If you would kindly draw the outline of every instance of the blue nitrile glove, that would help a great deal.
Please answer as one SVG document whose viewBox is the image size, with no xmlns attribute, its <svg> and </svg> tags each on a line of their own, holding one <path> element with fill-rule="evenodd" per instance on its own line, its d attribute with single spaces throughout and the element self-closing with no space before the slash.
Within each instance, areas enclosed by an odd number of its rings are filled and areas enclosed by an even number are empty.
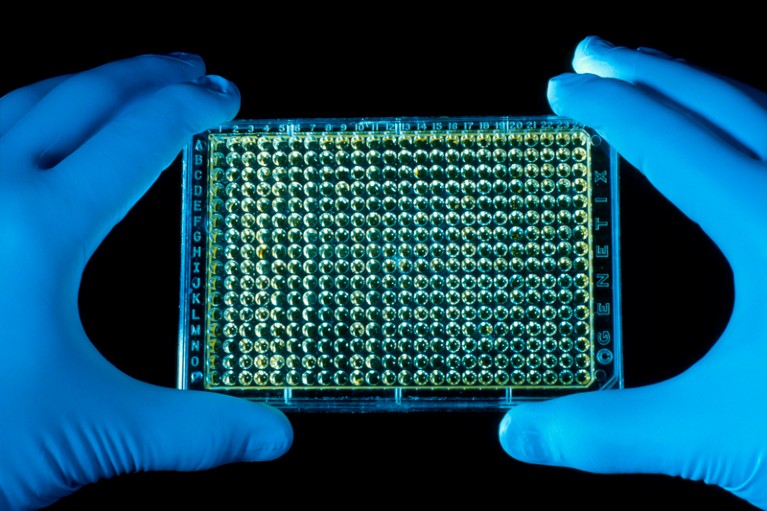
<svg viewBox="0 0 767 511">
<path fill-rule="evenodd" d="M 704 358 L 676 378 L 645 387 L 577 395 L 540 403 L 522 405 L 509 411 L 500 426 L 500 440 L 505 450 L 514 457 L 528 462 L 569 467 L 600 473 L 655 473 L 679 476 L 720 486 L 761 508 L 767 507 L 767 270 L 767 95 L 747 86 L 719 77 L 653 50 L 615 47 L 594 36 L 579 43 L 572 63 L 577 74 L 565 74 L 551 79 L 548 92 L 550 104 L 557 114 L 572 117 L 597 129 L 630 163 L 642 171 L 656 188 L 703 228 L 728 258 L 734 275 L 735 301 L 731 320 L 723 335 Z"/>
<path fill-rule="evenodd" d="M 151 470 L 199 470 L 234 461 L 272 460 L 291 446 L 293 430 L 283 414 L 268 407 L 221 395 L 156 387 L 127 377 L 102 357 L 87 338 L 78 314 L 78 289 L 85 264 L 104 237 L 146 191 L 193 133 L 234 117 L 240 105 L 237 87 L 220 77 L 206 75 L 203 61 L 194 55 L 178 54 L 166 56 L 150 55 L 114 62 L 85 72 L 54 78 L 12 92 L 0 99 L 0 350 L 3 364 L 0 374 L 0 510 L 40 508 L 88 483 L 122 473 Z"/>
</svg>

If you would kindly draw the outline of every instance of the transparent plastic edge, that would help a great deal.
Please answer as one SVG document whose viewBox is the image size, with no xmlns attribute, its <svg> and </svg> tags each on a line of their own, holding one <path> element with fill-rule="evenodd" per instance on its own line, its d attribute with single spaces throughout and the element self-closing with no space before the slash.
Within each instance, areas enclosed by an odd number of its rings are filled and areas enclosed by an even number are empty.
<svg viewBox="0 0 767 511">
<path fill-rule="evenodd" d="M 287 388 L 270 390 L 258 397 L 234 390 L 224 393 L 264 402 L 288 411 L 311 412 L 341 412 L 488 411 L 499 411 L 527 401 L 545 400 L 569 394 L 623 388 L 623 359 L 621 322 L 620 243 L 618 155 L 614 148 L 608 145 L 611 236 L 611 294 L 612 338 L 611 343 L 613 354 L 612 373 L 608 380 L 585 389 L 547 389 L 547 395 L 526 395 L 526 389 L 515 390 L 511 387 L 470 391 L 467 397 L 458 392 L 450 397 L 429 397 L 416 389 L 395 387 L 371 392 L 361 391 L 353 397 L 334 390 L 299 390 Z M 194 143 L 210 134 L 259 132 L 265 126 L 274 125 L 278 131 L 280 125 L 289 127 L 283 134 L 290 135 L 294 126 L 315 123 L 334 127 L 348 122 L 348 131 L 371 131 L 373 125 L 389 122 L 391 127 L 400 130 L 428 130 L 427 123 L 491 122 L 501 120 L 519 122 L 552 123 L 551 128 L 582 128 L 595 133 L 586 126 L 571 119 L 548 115 L 537 116 L 435 117 L 285 119 L 254 120 L 239 119 L 216 126 L 195 136 L 184 149 L 182 161 L 182 220 L 180 314 L 177 385 L 178 389 L 193 389 L 219 392 L 202 386 L 203 372 L 193 370 L 203 365 L 202 355 L 196 360 L 197 364 L 191 363 L 194 355 L 190 345 L 193 341 L 190 337 L 190 318 L 195 318 L 195 309 L 192 305 L 193 290 L 186 285 L 191 281 L 193 221 L 194 211 L 193 187 L 195 167 Z"/>
<path fill-rule="evenodd" d="M 615 255 L 612 262 L 613 284 L 613 309 L 614 355 L 616 359 L 613 378 L 615 382 L 612 388 L 624 389 L 623 355 L 622 295 L 621 256 L 620 186 L 619 156 L 615 148 L 611 146 L 610 151 L 611 200 L 612 204 L 612 243 Z"/>
<path fill-rule="evenodd" d="M 177 355 L 177 389 L 188 389 L 188 350 L 189 346 L 188 329 L 188 312 L 189 306 L 187 288 L 182 284 L 188 282 L 189 270 L 190 219 L 191 189 L 191 181 L 190 170 L 192 166 L 190 160 L 193 152 L 187 144 L 183 149 L 182 158 L 182 177 L 181 246 L 180 277 L 182 283 L 179 293 L 179 331 Z"/>
</svg>

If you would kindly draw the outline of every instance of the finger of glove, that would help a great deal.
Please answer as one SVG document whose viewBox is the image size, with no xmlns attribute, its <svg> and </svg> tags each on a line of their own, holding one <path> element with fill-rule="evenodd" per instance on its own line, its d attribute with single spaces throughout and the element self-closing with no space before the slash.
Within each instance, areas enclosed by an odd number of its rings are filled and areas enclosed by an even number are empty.
<svg viewBox="0 0 767 511">
<path fill-rule="evenodd" d="M 197 391 L 182 391 L 152 387 L 142 395 L 136 394 L 133 401 L 136 407 L 126 446 L 128 456 L 135 465 L 125 467 L 127 472 L 139 470 L 175 470 L 186 471 L 206 469 L 233 462 L 270 461 L 282 455 L 292 446 L 293 434 L 292 427 L 284 414 L 272 407 L 229 396 Z"/>
<path fill-rule="evenodd" d="M 86 251 L 89 255 L 112 228 L 151 186 L 159 175 L 174 159 L 192 135 L 216 124 L 233 118 L 239 107 L 239 92 L 234 84 L 218 76 L 206 76 L 188 83 L 170 85 L 134 103 L 131 108 L 114 119 L 68 157 L 49 175 L 59 193 L 68 194 L 72 203 L 76 206 L 69 224 L 83 229 L 74 236 L 86 243 Z"/>
<path fill-rule="evenodd" d="M 14 147 L 16 152 L 25 154 L 28 163 L 38 169 L 46 170 L 53 167 L 84 143 L 123 110 L 130 107 L 133 102 L 170 84 L 192 81 L 204 74 L 204 63 L 198 56 L 177 53 L 178 56 L 144 55 L 114 62 L 72 75 L 51 90 L 6 133 L 3 143 L 10 147 Z"/>
<path fill-rule="evenodd" d="M 731 398 L 733 393 L 722 387 L 720 381 L 721 369 L 712 357 L 706 357 L 714 366 L 696 366 L 676 378 L 655 385 L 632 389 L 580 394 L 540 403 L 524 404 L 510 410 L 501 422 L 499 436 L 502 445 L 508 454 L 521 461 L 547 465 L 567 467 L 604 474 L 637 473 L 666 474 L 717 485 L 763 508 L 767 503 L 762 466 L 760 461 L 761 418 L 762 410 L 753 408 L 753 394 Z"/>
<path fill-rule="evenodd" d="M 644 48 L 637 50 L 616 46 L 596 36 L 585 38 L 577 47 L 572 61 L 575 72 L 596 74 L 603 77 L 619 79 L 643 87 L 676 104 L 708 123 L 713 130 L 721 131 L 720 135 L 733 141 L 735 146 L 762 160 L 767 160 L 767 103 L 767 95 L 728 78 L 723 78 L 657 51 Z"/>
<path fill-rule="evenodd" d="M 45 427 L 44 445 L 24 445 L 33 462 L 28 462 L 29 473 L 12 474 L 17 501 L 33 495 L 45 504 L 86 484 L 123 474 L 150 471 L 190 471 L 203 470 L 234 462 L 270 461 L 284 454 L 292 446 L 293 432 L 288 419 L 278 409 L 230 396 L 198 391 L 184 391 L 153 386 L 121 375 L 113 380 L 99 380 L 95 390 L 79 395 L 76 404 L 64 398 L 48 406 L 63 408 L 61 420 Z M 31 487 L 22 483 L 35 482 L 43 489 Z M 46 457 L 38 456 L 41 449 L 45 449 Z"/>
<path fill-rule="evenodd" d="M 744 154 L 676 108 L 624 81 L 587 74 L 566 74 L 552 79 L 549 84 L 549 102 L 556 113 L 576 119 L 598 130 L 630 163 L 643 172 L 654 186 L 708 233 L 731 256 L 745 240 L 754 238 L 756 224 L 764 215 L 754 214 L 764 209 L 760 195 L 767 185 L 767 178 L 761 163 Z"/>
<path fill-rule="evenodd" d="M 68 79 L 71 75 L 63 75 L 40 81 L 30 85 L 11 91 L 0 99 L 0 138 L 6 133 L 38 103 L 45 95 L 64 81 Z"/>
<path fill-rule="evenodd" d="M 511 409 L 504 418 L 499 429 L 500 441 L 505 451 L 518 460 L 532 463 L 573 468 L 598 473 L 658 473 L 673 475 L 695 476 L 695 469 L 686 464 L 699 458 L 700 450 L 710 443 L 705 428 L 697 427 L 689 428 L 696 416 L 692 411 L 688 417 L 673 399 L 673 392 L 669 393 L 667 383 L 653 386 L 626 390 L 581 394 L 539 403 L 523 404 Z"/>
</svg>

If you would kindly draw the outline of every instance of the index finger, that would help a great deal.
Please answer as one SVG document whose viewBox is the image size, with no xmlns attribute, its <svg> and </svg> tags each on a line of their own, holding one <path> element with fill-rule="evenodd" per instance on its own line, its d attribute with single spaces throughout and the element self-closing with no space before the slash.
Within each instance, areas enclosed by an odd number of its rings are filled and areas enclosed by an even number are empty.
<svg viewBox="0 0 767 511">
<path fill-rule="evenodd" d="M 654 50 L 639 51 L 614 45 L 596 36 L 592 36 L 583 40 L 576 48 L 573 60 L 573 67 L 577 73 L 590 73 L 607 78 L 615 78 L 648 89 L 699 117 L 757 158 L 767 161 L 767 95 L 750 87 L 695 67 L 681 60 L 672 58 Z"/>
</svg>

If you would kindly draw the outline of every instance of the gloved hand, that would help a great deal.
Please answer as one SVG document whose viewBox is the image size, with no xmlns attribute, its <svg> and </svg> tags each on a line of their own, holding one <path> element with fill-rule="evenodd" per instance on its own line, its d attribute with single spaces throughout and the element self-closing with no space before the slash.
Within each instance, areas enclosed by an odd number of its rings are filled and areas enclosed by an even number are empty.
<svg viewBox="0 0 767 511">
<path fill-rule="evenodd" d="M 234 461 L 272 460 L 291 446 L 293 430 L 284 415 L 273 409 L 228 396 L 156 387 L 132 379 L 116 369 L 98 353 L 85 334 L 78 314 L 78 287 L 85 264 L 104 237 L 154 182 L 161 170 L 171 163 L 191 134 L 233 117 L 239 108 L 239 93 L 234 85 L 217 76 L 205 76 L 204 62 L 194 55 L 176 54 L 167 56 L 148 55 L 111 63 L 88 71 L 49 79 L 12 92 L 0 100 L 0 283 L 0 350 L 3 362 L 0 387 L 0 509 L 30 509 L 45 506 L 85 484 L 122 473 L 151 470 L 199 470 Z"/>
<path fill-rule="evenodd" d="M 767 95 L 746 86 L 697 68 L 653 50 L 616 47 L 594 36 L 579 43 L 572 63 L 577 74 L 564 74 L 550 80 L 548 99 L 556 114 L 572 117 L 595 128 L 662 193 L 704 229 L 728 259 L 734 274 L 735 302 L 730 324 L 710 352 L 680 376 L 645 387 L 570 396 L 546 402 L 522 405 L 509 411 L 500 425 L 500 443 L 511 456 L 528 462 L 569 467 L 600 473 L 655 473 L 673 475 L 721 486 L 757 506 L 767 509 L 767 317 L 767 165 Z"/>
</svg>

